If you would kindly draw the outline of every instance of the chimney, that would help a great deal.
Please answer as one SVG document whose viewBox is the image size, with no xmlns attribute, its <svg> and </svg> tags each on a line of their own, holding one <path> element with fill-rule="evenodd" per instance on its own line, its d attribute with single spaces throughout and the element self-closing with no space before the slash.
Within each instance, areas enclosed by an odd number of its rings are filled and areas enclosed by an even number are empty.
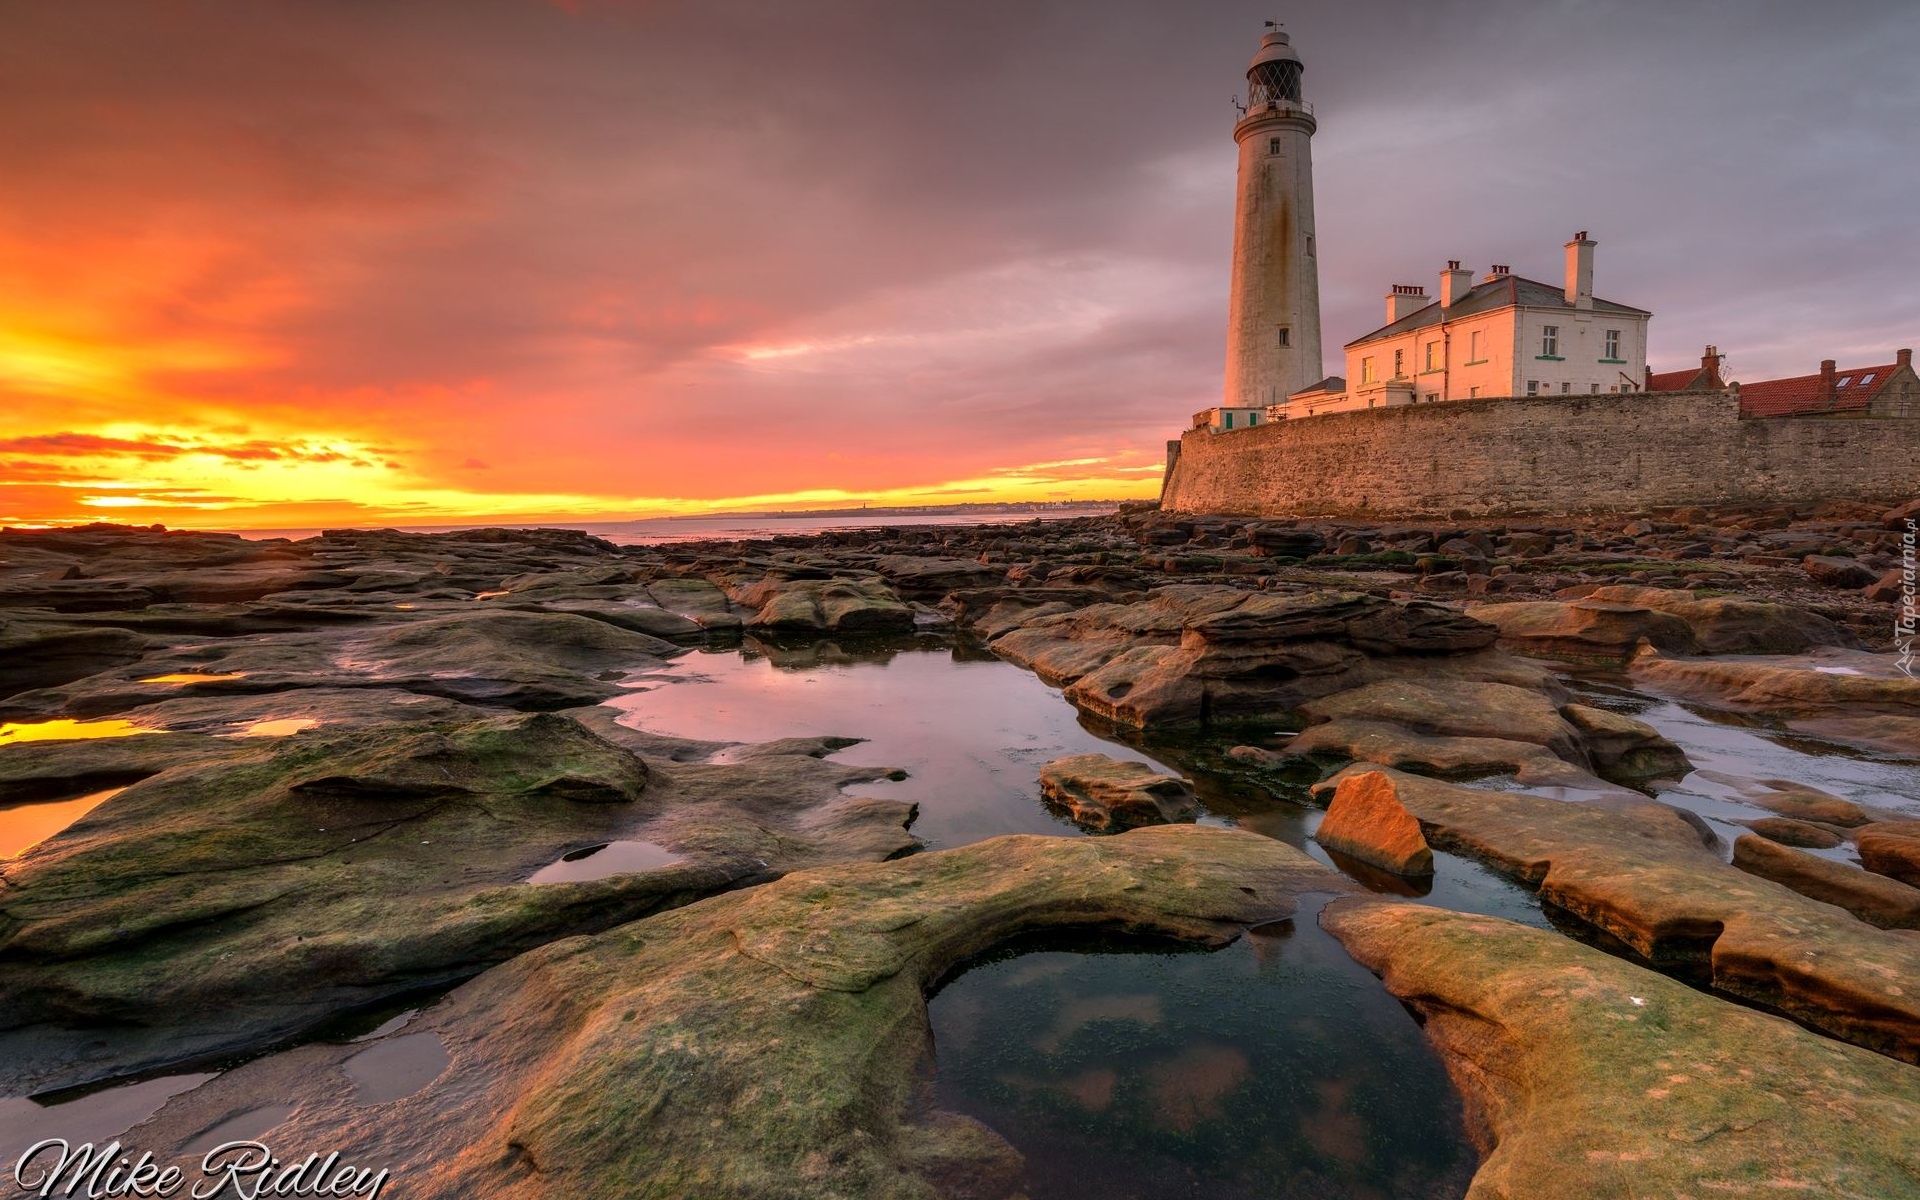
<svg viewBox="0 0 1920 1200">
<path fill-rule="evenodd" d="M 1716 346 L 1709 344 L 1705 348 L 1701 362 L 1702 371 L 1707 375 L 1710 386 L 1716 389 L 1723 387 L 1720 371 L 1721 356 L 1718 351 Z"/>
<path fill-rule="evenodd" d="M 1565 301 L 1577 309 L 1591 309 L 1593 305 L 1593 267 L 1595 242 L 1588 238 L 1587 231 L 1576 233 L 1574 239 L 1565 244 L 1566 256 Z"/>
<path fill-rule="evenodd" d="M 1822 360 L 1820 376 L 1821 380 L 1820 393 L 1830 407 L 1835 403 L 1837 395 L 1836 382 L 1836 360 Z"/>
<path fill-rule="evenodd" d="M 1898 349 L 1896 356 L 1897 366 L 1901 368 L 1912 368 L 1912 356 L 1913 352 L 1910 348 Z"/>
<path fill-rule="evenodd" d="M 1471 287 L 1471 272 L 1462 268 L 1459 260 L 1449 260 L 1447 268 L 1441 272 L 1439 301 L 1443 308 L 1450 308 L 1466 295 Z"/>
<path fill-rule="evenodd" d="M 1508 265 L 1495 264 L 1490 267 L 1490 272 L 1484 277 L 1483 282 L 1493 282 L 1511 276 L 1511 269 Z"/>
<path fill-rule="evenodd" d="M 1386 298 L 1386 316 L 1388 324 L 1395 323 L 1405 316 L 1427 306 L 1430 302 L 1420 285 L 1394 284 Z"/>
</svg>

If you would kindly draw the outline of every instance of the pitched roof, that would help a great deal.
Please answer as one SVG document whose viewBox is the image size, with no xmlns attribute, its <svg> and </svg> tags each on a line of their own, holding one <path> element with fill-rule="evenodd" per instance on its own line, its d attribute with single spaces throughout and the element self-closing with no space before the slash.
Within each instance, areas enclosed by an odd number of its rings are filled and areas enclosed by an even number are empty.
<svg viewBox="0 0 1920 1200">
<path fill-rule="evenodd" d="M 1305 388 L 1289 394 L 1289 399 L 1310 394 L 1331 393 L 1343 393 L 1346 389 L 1346 381 L 1344 377 L 1328 376 L 1320 381 Z"/>
<path fill-rule="evenodd" d="M 1832 397 L 1827 396 L 1823 375 L 1817 374 L 1740 384 L 1740 408 L 1742 416 L 1767 417 L 1864 410 L 1898 368 L 1898 364 L 1836 370 Z"/>
<path fill-rule="evenodd" d="M 1564 288 L 1508 274 L 1472 287 L 1458 302 L 1444 310 L 1448 320 L 1511 307 L 1574 309 L 1565 299 Z M 1346 344 L 1350 347 L 1438 324 L 1442 318 L 1442 306 L 1436 301 L 1398 320 Z M 1638 316 L 1651 316 L 1647 311 L 1596 298 L 1591 311 Z"/>
<path fill-rule="evenodd" d="M 1691 385 L 1701 381 L 1706 372 L 1703 368 L 1695 367 L 1674 371 L 1649 374 L 1646 390 L 1650 392 L 1676 392 L 1694 390 Z"/>
</svg>

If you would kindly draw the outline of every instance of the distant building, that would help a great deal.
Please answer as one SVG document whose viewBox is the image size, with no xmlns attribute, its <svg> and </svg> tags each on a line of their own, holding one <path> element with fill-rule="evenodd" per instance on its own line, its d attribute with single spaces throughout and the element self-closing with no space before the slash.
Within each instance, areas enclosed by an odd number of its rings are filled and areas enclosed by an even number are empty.
<svg viewBox="0 0 1920 1200">
<path fill-rule="evenodd" d="M 1272 409 L 1275 418 L 1360 409 L 1494 397 L 1636 392 L 1646 378 L 1645 351 L 1649 312 L 1593 296 L 1594 242 L 1583 232 L 1566 244 L 1566 280 L 1561 288 L 1521 277 L 1499 264 L 1476 286 L 1457 260 L 1440 273 L 1440 297 L 1431 300 L 1419 285 L 1394 285 L 1386 298 L 1387 325 L 1348 344 L 1344 395 L 1329 395 L 1323 383 L 1292 395 Z"/>
<path fill-rule="evenodd" d="M 1818 374 L 1735 385 L 1739 393 L 1741 417 L 1920 417 L 1920 380 L 1912 365 L 1912 349 L 1899 349 L 1894 363 L 1841 370 L 1834 360 L 1824 360 Z"/>
<path fill-rule="evenodd" d="M 1191 429 L 1210 428 L 1217 432 L 1223 432 L 1253 427 L 1268 419 L 1266 407 L 1235 407 L 1217 406 L 1194 413 Z"/>
<path fill-rule="evenodd" d="M 1655 373 L 1648 367 L 1644 390 L 1649 392 L 1723 391 L 1727 386 L 1721 377 L 1720 368 L 1722 357 L 1715 346 L 1709 344 L 1705 349 L 1699 367 L 1659 373 Z"/>
</svg>

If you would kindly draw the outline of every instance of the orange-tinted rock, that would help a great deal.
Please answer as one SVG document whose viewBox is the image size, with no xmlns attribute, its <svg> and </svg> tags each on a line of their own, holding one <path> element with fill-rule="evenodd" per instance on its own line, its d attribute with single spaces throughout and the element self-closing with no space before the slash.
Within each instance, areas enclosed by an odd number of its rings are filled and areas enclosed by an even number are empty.
<svg viewBox="0 0 1920 1200">
<path fill-rule="evenodd" d="M 1119 831 L 1143 826 L 1193 820 L 1198 806 L 1191 786 L 1178 776 L 1162 775 L 1144 763 L 1114 759 L 1098 753 L 1059 758 L 1042 766 L 1040 777 L 1042 795 L 1049 805 L 1063 811 L 1077 825 L 1094 832 Z"/>
<path fill-rule="evenodd" d="M 1315 837 L 1323 847 L 1398 875 L 1425 875 L 1433 872 L 1433 855 L 1417 820 L 1397 799 L 1392 781 L 1380 772 L 1351 775 L 1342 780 Z"/>
<path fill-rule="evenodd" d="M 1781 817 L 1771 817 L 1738 822 L 1760 836 L 1780 845 L 1816 849 L 1830 849 L 1842 845 L 1847 839 L 1832 827 L 1817 823 Z"/>
<path fill-rule="evenodd" d="M 1325 908 L 1320 923 L 1425 1019 L 1423 1026 L 1462 1094 L 1468 1128 L 1486 1155 L 1466 1195 L 1473 1200 L 1573 1200 L 1787 1196 L 1910 1198 L 1920 1193 L 1913 1166 L 1920 1158 L 1920 1070 L 1824 1037 L 1776 1017 L 1726 1002 L 1558 934 L 1494 918 L 1402 903 L 1344 900 Z"/>
<path fill-rule="evenodd" d="M 1390 780 L 1399 803 L 1417 818 L 1430 846 L 1479 859 L 1537 888 L 1543 901 L 1621 940 L 1655 964 L 1709 968 L 1714 988 L 1785 1012 L 1822 1031 L 1910 1062 L 1920 1062 L 1920 995 L 1900 981 L 1920 978 L 1920 937 L 1867 925 L 1849 913 L 1724 863 L 1699 818 L 1650 799 L 1611 797 L 1574 804 L 1521 793 L 1468 788 L 1387 769 L 1375 769 Z M 1350 767 L 1334 784 L 1367 771 Z"/>
<path fill-rule="evenodd" d="M 1530 655 L 1577 661 L 1621 662 L 1630 658 L 1643 641 L 1670 653 L 1691 654 L 1700 650 L 1691 626 L 1679 616 L 1635 605 L 1585 599 L 1573 601 L 1527 601 L 1477 605 L 1470 610 L 1473 616 L 1498 626 L 1502 646 Z"/>
<path fill-rule="evenodd" d="M 1864 833 L 1855 840 L 1863 864 L 1868 870 L 1908 884 L 1920 885 L 1920 839 L 1883 833 Z"/>
<path fill-rule="evenodd" d="M 1883 928 L 1920 928 L 1920 888 L 1840 862 L 1810 854 L 1750 834 L 1739 837 L 1734 844 L 1733 866 L 1778 883 L 1813 899 L 1844 908 L 1867 923 Z"/>
</svg>

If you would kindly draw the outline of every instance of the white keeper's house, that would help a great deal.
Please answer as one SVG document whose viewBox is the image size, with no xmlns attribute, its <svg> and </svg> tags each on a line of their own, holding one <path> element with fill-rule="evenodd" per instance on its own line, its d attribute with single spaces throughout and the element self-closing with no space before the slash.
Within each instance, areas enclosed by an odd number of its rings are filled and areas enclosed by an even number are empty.
<svg viewBox="0 0 1920 1200">
<path fill-rule="evenodd" d="M 1594 243 L 1584 231 L 1566 244 L 1566 277 L 1561 287 L 1514 275 L 1508 267 L 1496 265 L 1477 285 L 1456 260 L 1441 272 L 1437 300 L 1415 285 L 1394 285 L 1386 298 L 1388 324 L 1346 345 L 1347 377 L 1327 379 L 1270 407 L 1269 420 L 1356 409 L 1494 397 L 1619 393 L 1642 390 L 1646 376 L 1646 337 L 1650 312 L 1593 296 Z"/>
</svg>

